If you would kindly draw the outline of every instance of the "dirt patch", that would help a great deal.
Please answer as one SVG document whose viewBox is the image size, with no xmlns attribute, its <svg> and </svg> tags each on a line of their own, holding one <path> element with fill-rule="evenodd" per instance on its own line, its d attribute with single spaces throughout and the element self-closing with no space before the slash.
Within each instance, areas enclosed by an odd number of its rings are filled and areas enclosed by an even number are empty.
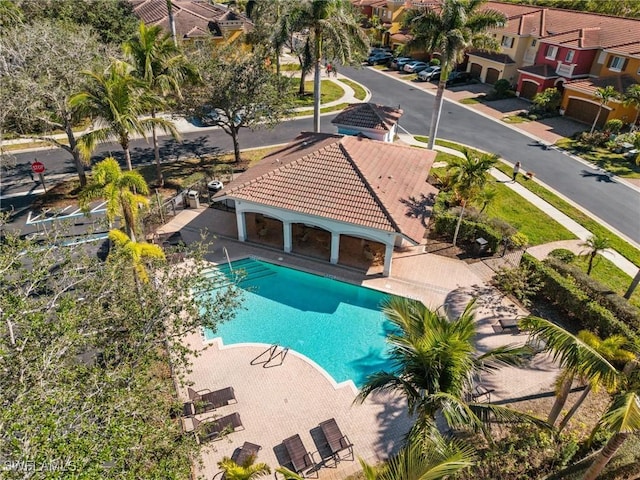
<svg viewBox="0 0 640 480">
<path fill-rule="evenodd" d="M 475 245 L 469 242 L 459 241 L 455 247 L 447 237 L 439 235 L 432 231 L 430 231 L 426 239 L 425 250 L 426 253 L 431 253 L 463 261 L 469 264 L 475 263 L 480 261 L 484 258 L 490 258 L 490 255 L 480 257 L 475 255 L 474 252 Z"/>
</svg>

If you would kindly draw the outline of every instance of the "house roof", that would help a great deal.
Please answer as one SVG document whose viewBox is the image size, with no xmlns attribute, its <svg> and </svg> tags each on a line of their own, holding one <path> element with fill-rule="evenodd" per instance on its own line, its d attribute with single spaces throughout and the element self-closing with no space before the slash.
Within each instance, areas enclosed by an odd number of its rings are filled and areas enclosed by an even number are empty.
<svg viewBox="0 0 640 480">
<path fill-rule="evenodd" d="M 556 78 L 560 76 L 555 72 L 555 68 L 547 64 L 541 64 L 539 65 L 533 65 L 519 68 L 518 71 L 524 73 L 528 73 L 537 76 L 545 78 Z"/>
<path fill-rule="evenodd" d="M 421 241 L 432 207 L 431 194 L 437 194 L 437 189 L 426 182 L 431 167 L 437 153 L 433 151 L 376 141 L 359 137 L 306 132 L 301 134 L 288 145 L 264 158 L 230 183 L 215 196 L 216 200 L 227 198 L 238 199 L 403 235 L 417 243 Z"/>
<path fill-rule="evenodd" d="M 632 42 L 640 41 L 640 19 L 636 19 L 554 8 L 544 8 L 521 5 L 507 4 L 495 1 L 489 1 L 482 8 L 503 12 L 508 18 L 507 25 L 502 29 L 496 30 L 521 35 L 531 35 L 538 38 L 549 39 L 550 43 L 555 43 L 552 37 L 569 33 L 567 38 L 560 36 L 561 41 L 569 41 L 569 45 L 578 48 L 589 48 L 588 46 L 578 47 L 578 37 L 575 33 L 585 28 L 584 43 L 592 48 L 600 47 L 607 48 Z M 573 40 L 567 39 L 573 36 Z"/>
<path fill-rule="evenodd" d="M 389 131 L 399 120 L 403 113 L 402 109 L 369 103 L 358 103 L 350 105 L 333 119 L 331 123 L 349 126 L 384 131 Z"/>
<path fill-rule="evenodd" d="M 245 16 L 232 11 L 220 4 L 212 4 L 204 0 L 172 0 L 172 7 L 176 28 L 177 37 L 185 38 L 204 37 L 208 36 L 221 37 L 224 24 L 228 22 L 242 22 L 245 28 L 251 25 L 250 20 Z M 148 25 L 160 25 L 165 31 L 170 31 L 168 12 L 166 0 L 128 0 L 132 5 L 135 14 Z"/>
<path fill-rule="evenodd" d="M 613 86 L 616 91 L 621 94 L 625 92 L 629 86 L 637 83 L 637 80 L 633 76 L 626 74 L 618 75 L 581 80 L 567 82 L 563 85 L 565 89 L 578 90 L 591 95 L 595 94 L 597 88 L 604 88 L 608 86 Z"/>
<path fill-rule="evenodd" d="M 631 56 L 640 57 L 640 41 L 636 42 L 615 46 L 607 49 L 607 51 L 615 54 L 619 54 Z"/>
<path fill-rule="evenodd" d="M 592 27 L 588 28 L 581 28 L 549 36 L 545 39 L 545 43 L 568 47 L 590 49 L 598 48 L 600 44 L 600 35 L 601 31 L 600 27 Z"/>
<path fill-rule="evenodd" d="M 471 52 L 470 51 L 470 55 L 487 59 L 498 63 L 505 64 L 514 64 L 515 62 L 509 55 L 501 53 L 497 53 L 489 52 L 479 50 L 475 50 Z"/>
</svg>

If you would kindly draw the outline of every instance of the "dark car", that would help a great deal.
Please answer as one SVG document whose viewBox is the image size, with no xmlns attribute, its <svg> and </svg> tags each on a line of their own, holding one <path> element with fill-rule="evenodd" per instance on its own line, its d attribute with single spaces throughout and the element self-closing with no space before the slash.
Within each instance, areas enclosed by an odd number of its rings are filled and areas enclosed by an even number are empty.
<svg viewBox="0 0 640 480">
<path fill-rule="evenodd" d="M 473 75 L 469 72 L 461 71 L 463 72 L 452 72 L 449 76 L 446 82 L 446 86 L 459 85 L 466 84 L 473 80 Z"/>
<path fill-rule="evenodd" d="M 402 71 L 405 64 L 415 60 L 410 57 L 397 57 L 390 62 L 389 67 L 390 69 Z"/>
<path fill-rule="evenodd" d="M 367 64 L 370 65 L 387 64 L 393 57 L 393 55 L 389 52 L 381 52 L 383 53 L 378 53 L 370 56 L 367 60 Z"/>
</svg>

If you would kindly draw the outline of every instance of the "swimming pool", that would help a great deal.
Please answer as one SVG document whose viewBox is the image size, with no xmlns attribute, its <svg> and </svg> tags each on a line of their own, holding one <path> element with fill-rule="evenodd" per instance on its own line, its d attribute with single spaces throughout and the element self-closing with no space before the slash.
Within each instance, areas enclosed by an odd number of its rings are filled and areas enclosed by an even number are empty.
<svg viewBox="0 0 640 480">
<path fill-rule="evenodd" d="M 386 336 L 394 326 L 380 313 L 380 304 L 388 296 L 381 292 L 253 259 L 246 259 L 231 263 L 233 270 L 246 272 L 246 276 L 238 286 L 244 290 L 243 305 L 233 320 L 220 324 L 216 333 L 205 331 L 206 340 L 221 336 L 224 344 L 251 343 L 276 344 L 304 355 L 322 367 L 338 383 L 351 380 L 360 388 L 369 374 L 392 367 L 387 354 Z M 233 278 L 228 265 L 220 265 L 212 275 L 224 274 L 228 278 Z"/>
</svg>

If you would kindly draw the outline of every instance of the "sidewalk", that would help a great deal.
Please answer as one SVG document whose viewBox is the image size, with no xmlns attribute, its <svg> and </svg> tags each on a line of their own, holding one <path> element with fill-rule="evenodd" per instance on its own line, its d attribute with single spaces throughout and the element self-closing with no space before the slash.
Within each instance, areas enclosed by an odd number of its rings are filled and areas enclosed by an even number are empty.
<svg viewBox="0 0 640 480">
<path fill-rule="evenodd" d="M 517 182 L 512 182 L 510 178 L 498 169 L 493 168 L 489 172 L 496 180 L 514 191 L 573 233 L 579 239 L 560 242 L 555 242 L 530 248 L 527 251 L 537 258 L 542 259 L 552 250 L 556 248 L 566 248 L 577 254 L 584 253 L 585 249 L 581 244 L 592 235 L 592 233 L 545 201 Z M 627 274 L 633 278 L 639 271 L 638 267 L 614 250 L 608 249 L 601 254 Z M 424 147 L 424 143 L 416 141 L 411 135 L 399 134 L 400 139 L 406 144 Z M 462 156 L 461 152 L 453 149 L 436 145 L 434 149 L 458 156 Z M 526 181 L 535 181 L 541 183 L 535 179 Z"/>
</svg>

